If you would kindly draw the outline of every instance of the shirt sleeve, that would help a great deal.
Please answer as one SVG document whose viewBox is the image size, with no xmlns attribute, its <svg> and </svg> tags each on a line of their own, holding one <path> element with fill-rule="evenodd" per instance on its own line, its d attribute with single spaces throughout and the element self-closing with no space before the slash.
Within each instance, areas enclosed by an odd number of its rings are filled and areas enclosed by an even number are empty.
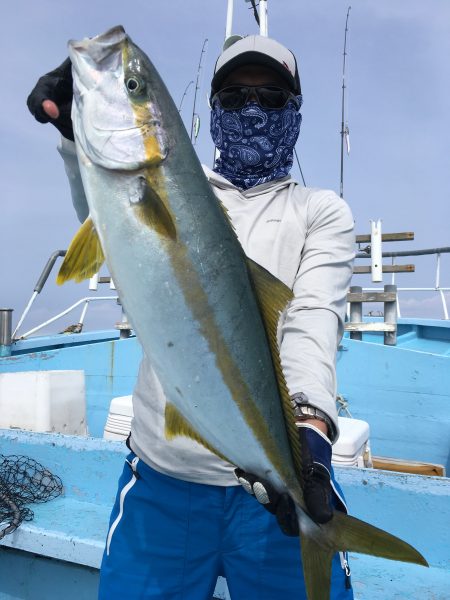
<svg viewBox="0 0 450 600">
<path fill-rule="evenodd" d="M 84 222 L 89 214 L 89 209 L 84 189 L 75 148 L 75 143 L 61 136 L 61 141 L 58 150 L 62 158 L 63 158 L 65 170 L 68 178 L 72 197 L 72 202 L 80 222 Z"/>
<path fill-rule="evenodd" d="M 281 328 L 280 357 L 290 395 L 303 392 L 311 405 L 324 411 L 334 423 L 338 432 L 336 402 L 336 352 L 343 333 L 347 293 L 351 278 L 355 243 L 353 217 L 347 204 L 333 192 L 323 191 L 314 194 L 309 203 L 307 214 L 307 233 L 299 267 L 293 286 L 294 297 L 285 313 Z"/>
</svg>

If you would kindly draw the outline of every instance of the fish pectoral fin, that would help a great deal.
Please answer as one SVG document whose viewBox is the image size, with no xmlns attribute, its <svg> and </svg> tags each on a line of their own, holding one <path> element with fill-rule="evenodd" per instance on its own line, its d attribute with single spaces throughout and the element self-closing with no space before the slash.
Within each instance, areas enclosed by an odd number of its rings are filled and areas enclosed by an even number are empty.
<svg viewBox="0 0 450 600">
<path fill-rule="evenodd" d="M 175 406 L 167 401 L 165 411 L 165 434 L 167 439 L 171 440 L 178 436 L 183 436 L 192 439 L 200 444 L 223 460 L 231 462 L 219 452 L 200 435 L 190 424 Z"/>
<path fill-rule="evenodd" d="M 159 234 L 174 241 L 177 239 L 176 225 L 173 218 L 161 197 L 155 189 L 153 189 L 147 180 L 143 179 L 141 186 L 139 202 L 132 203 L 137 216 L 143 223 L 154 230 Z"/>
<path fill-rule="evenodd" d="M 91 277 L 98 272 L 104 262 L 105 258 L 97 232 L 90 216 L 83 223 L 71 242 L 57 276 L 56 283 L 60 285 L 71 279 L 80 282 Z"/>
<path fill-rule="evenodd" d="M 428 566 L 427 561 L 415 548 L 395 536 L 364 522 L 339 511 L 335 511 L 332 520 L 322 525 L 316 525 L 304 517 L 299 517 L 299 523 L 304 576 L 308 600 L 329 600 L 330 596 L 331 563 L 333 556 L 336 552 L 351 551 L 380 557 L 395 560 Z"/>
</svg>

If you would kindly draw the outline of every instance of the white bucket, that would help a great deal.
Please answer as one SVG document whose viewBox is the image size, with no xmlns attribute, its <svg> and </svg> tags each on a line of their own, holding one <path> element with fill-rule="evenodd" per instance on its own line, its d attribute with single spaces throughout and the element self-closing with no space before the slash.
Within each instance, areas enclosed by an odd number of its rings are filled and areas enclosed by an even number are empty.
<svg viewBox="0 0 450 600">
<path fill-rule="evenodd" d="M 364 421 L 350 418 L 338 417 L 338 422 L 340 433 L 338 440 L 333 446 L 332 457 L 332 463 L 337 466 L 359 466 L 357 467 L 371 466 L 369 440 L 370 431 L 369 424 Z"/>
</svg>

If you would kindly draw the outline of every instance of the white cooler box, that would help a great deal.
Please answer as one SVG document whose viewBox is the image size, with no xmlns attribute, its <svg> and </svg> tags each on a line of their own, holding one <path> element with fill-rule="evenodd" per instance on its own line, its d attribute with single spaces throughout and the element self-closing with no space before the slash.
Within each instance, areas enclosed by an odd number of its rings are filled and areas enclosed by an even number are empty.
<svg viewBox="0 0 450 600">
<path fill-rule="evenodd" d="M 131 430 L 131 423 L 133 416 L 132 395 L 128 395 L 126 396 L 117 397 L 112 399 L 109 412 L 104 430 L 104 439 L 115 440 L 126 440 Z"/>
<path fill-rule="evenodd" d="M 371 467 L 371 459 L 369 441 L 370 428 L 368 423 L 361 420 L 350 418 L 338 417 L 338 422 L 340 433 L 338 441 L 333 445 L 332 458 L 333 465 L 338 466 L 348 466 Z"/>
<path fill-rule="evenodd" d="M 370 431 L 368 423 L 362 420 L 338 417 L 340 436 L 333 448 L 332 463 L 337 466 L 351 466 L 366 467 L 371 466 L 370 461 L 369 436 Z M 128 395 L 114 398 L 111 402 L 110 409 L 104 431 L 104 438 L 112 440 L 124 440 L 127 438 L 131 428 L 131 421 L 133 417 L 132 396 Z"/>
<path fill-rule="evenodd" d="M 86 435 L 87 431 L 84 370 L 52 370 L 50 371 L 36 371 L 4 373 L 0 374 L 0 428 L 17 428 L 37 432 L 55 432 L 73 435 Z"/>
</svg>

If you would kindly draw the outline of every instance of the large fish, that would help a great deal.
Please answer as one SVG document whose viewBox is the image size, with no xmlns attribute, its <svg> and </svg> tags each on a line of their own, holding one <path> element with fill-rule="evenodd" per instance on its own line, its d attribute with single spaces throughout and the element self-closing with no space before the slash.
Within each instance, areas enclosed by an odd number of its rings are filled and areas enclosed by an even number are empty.
<svg viewBox="0 0 450 600">
<path fill-rule="evenodd" d="M 290 289 L 245 256 L 229 220 L 208 184 L 177 110 L 161 78 L 147 56 L 129 39 L 122 27 L 115 27 L 101 36 L 69 43 L 74 79 L 74 98 L 72 114 L 77 153 L 91 215 L 73 240 L 57 278 L 60 283 L 71 278 L 79 281 L 97 272 L 105 258 L 128 317 L 163 386 L 167 398 L 166 435 L 189 435 L 239 468 L 268 480 L 279 492 L 288 492 L 296 503 L 300 533 L 304 573 L 309 600 L 329 600 L 331 560 L 336 551 L 349 550 L 426 565 L 425 559 L 408 544 L 355 518 L 336 512 L 328 524 L 318 525 L 307 515 L 303 498 L 299 441 L 279 358 L 276 332 L 280 315 L 293 294 Z"/>
</svg>

